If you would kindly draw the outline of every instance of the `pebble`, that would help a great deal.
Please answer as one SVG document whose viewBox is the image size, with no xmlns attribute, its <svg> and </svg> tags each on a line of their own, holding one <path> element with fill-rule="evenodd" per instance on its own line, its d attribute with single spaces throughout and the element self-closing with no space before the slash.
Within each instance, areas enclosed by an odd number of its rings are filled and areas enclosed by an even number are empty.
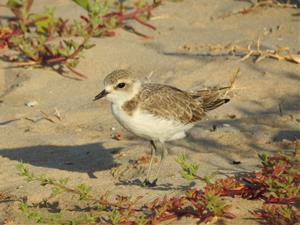
<svg viewBox="0 0 300 225">
<path fill-rule="evenodd" d="M 38 103 L 38 102 L 34 100 L 30 101 L 29 101 L 24 104 L 28 107 L 33 107 L 39 104 Z"/>
</svg>

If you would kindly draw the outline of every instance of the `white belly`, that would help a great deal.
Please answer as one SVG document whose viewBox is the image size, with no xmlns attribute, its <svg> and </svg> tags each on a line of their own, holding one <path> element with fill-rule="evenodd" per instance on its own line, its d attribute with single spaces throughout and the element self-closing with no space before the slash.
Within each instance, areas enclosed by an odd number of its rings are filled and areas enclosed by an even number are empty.
<svg viewBox="0 0 300 225">
<path fill-rule="evenodd" d="M 131 132 L 141 137 L 148 139 L 157 140 L 162 142 L 182 138 L 185 136 L 185 131 L 189 129 L 193 126 L 192 124 L 186 125 L 176 121 L 169 120 L 165 120 L 137 110 L 134 114 L 130 116 L 125 112 L 116 104 L 112 104 L 112 110 L 113 114 L 122 126 Z"/>
</svg>

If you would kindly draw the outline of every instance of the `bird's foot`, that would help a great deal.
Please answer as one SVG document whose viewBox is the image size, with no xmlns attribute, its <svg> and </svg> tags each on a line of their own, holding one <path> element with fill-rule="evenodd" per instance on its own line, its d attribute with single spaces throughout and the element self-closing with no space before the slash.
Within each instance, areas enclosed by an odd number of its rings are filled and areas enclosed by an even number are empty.
<svg viewBox="0 0 300 225">
<path fill-rule="evenodd" d="M 143 185 L 149 187 L 153 187 L 157 186 L 157 180 L 159 179 L 156 179 L 151 182 L 147 179 L 145 179 L 143 183 Z"/>
</svg>

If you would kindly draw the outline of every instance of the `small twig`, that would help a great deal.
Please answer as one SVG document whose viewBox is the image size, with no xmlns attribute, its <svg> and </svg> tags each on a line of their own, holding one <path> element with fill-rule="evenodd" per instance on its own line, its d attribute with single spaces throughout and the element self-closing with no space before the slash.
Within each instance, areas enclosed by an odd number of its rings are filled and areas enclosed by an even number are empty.
<svg viewBox="0 0 300 225">
<path fill-rule="evenodd" d="M 43 114 L 45 119 L 53 123 L 56 123 L 47 113 L 41 110 L 39 111 Z"/>
<path fill-rule="evenodd" d="M 57 108 L 55 106 L 55 111 L 54 115 L 61 121 L 62 119 L 61 115 Z"/>
<path fill-rule="evenodd" d="M 151 82 L 151 78 L 154 73 L 154 71 L 152 71 L 147 75 L 145 80 L 147 81 L 145 82 Z"/>
<path fill-rule="evenodd" d="M 17 62 L 17 66 L 16 64 L 17 67 L 32 66 L 40 64 L 40 62 L 38 61 L 26 61 L 24 62 Z"/>
<path fill-rule="evenodd" d="M 51 58 L 47 60 L 46 61 L 47 66 L 48 64 L 52 64 L 64 62 L 67 60 L 67 57 L 62 56 L 58 56 L 58 57 Z"/>
<path fill-rule="evenodd" d="M 268 49 L 262 50 L 261 47 L 261 42 L 259 38 L 256 42 L 256 46 L 252 49 L 253 42 L 252 42 L 245 47 L 235 44 L 229 44 L 221 46 L 219 45 L 201 45 L 200 47 L 196 46 L 185 45 L 184 44 L 183 49 L 190 51 L 195 49 L 196 50 L 203 49 L 207 48 L 210 51 L 214 51 L 215 53 L 217 49 L 218 51 L 217 55 L 228 54 L 230 54 L 241 57 L 241 61 L 243 61 L 251 57 L 255 57 L 256 58 L 254 62 L 257 63 L 262 60 L 266 58 L 276 59 L 277 60 L 281 60 L 293 63 L 300 64 L 300 54 L 298 53 L 294 53 L 290 52 L 289 48 L 287 47 L 275 49 Z"/>
<path fill-rule="evenodd" d="M 149 19 L 153 21 L 155 20 L 166 19 L 171 17 L 168 15 L 162 15 L 160 16 L 154 16 Z"/>
<path fill-rule="evenodd" d="M 240 72 L 240 68 L 238 68 L 231 78 L 229 84 L 229 88 L 225 91 L 224 96 L 225 98 L 229 93 L 230 92 L 235 89 L 236 89 L 235 86 L 238 75 L 239 77 Z"/>
<path fill-rule="evenodd" d="M 137 17 L 134 18 L 134 19 L 141 24 L 153 30 L 156 30 L 156 27 L 152 26 L 154 25 L 149 24 L 142 20 Z"/>
<path fill-rule="evenodd" d="M 259 8 L 266 7 L 271 7 L 276 6 L 274 7 L 289 8 L 297 8 L 297 5 L 293 4 L 285 3 L 283 4 L 276 1 L 277 0 L 273 1 L 271 0 L 254 2 L 250 0 L 247 0 L 245 1 L 252 5 L 249 6 L 249 7 L 241 9 L 240 10 L 227 13 L 222 16 L 216 18 L 222 19 L 234 15 L 240 15 L 238 14 L 244 15 L 254 11 L 255 10 Z"/>
<path fill-rule="evenodd" d="M 126 25 L 122 27 L 124 28 L 124 29 L 137 35 L 147 39 L 151 39 L 153 37 L 150 37 L 144 34 L 139 32 L 134 28 L 131 26 Z"/>
</svg>

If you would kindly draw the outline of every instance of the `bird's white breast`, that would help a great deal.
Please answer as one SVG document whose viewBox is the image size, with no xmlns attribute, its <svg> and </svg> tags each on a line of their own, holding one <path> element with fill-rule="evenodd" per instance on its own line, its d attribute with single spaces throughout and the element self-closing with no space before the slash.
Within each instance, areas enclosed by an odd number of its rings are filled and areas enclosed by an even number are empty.
<svg viewBox="0 0 300 225">
<path fill-rule="evenodd" d="M 185 137 L 185 131 L 191 128 L 192 126 L 191 124 L 187 125 L 174 120 L 175 121 L 156 117 L 148 113 L 137 110 L 131 115 L 127 114 L 120 106 L 116 104 L 112 104 L 112 111 L 114 115 L 121 125 L 138 136 L 148 139 L 157 140 L 164 142 L 165 141 L 177 139 Z"/>
</svg>

